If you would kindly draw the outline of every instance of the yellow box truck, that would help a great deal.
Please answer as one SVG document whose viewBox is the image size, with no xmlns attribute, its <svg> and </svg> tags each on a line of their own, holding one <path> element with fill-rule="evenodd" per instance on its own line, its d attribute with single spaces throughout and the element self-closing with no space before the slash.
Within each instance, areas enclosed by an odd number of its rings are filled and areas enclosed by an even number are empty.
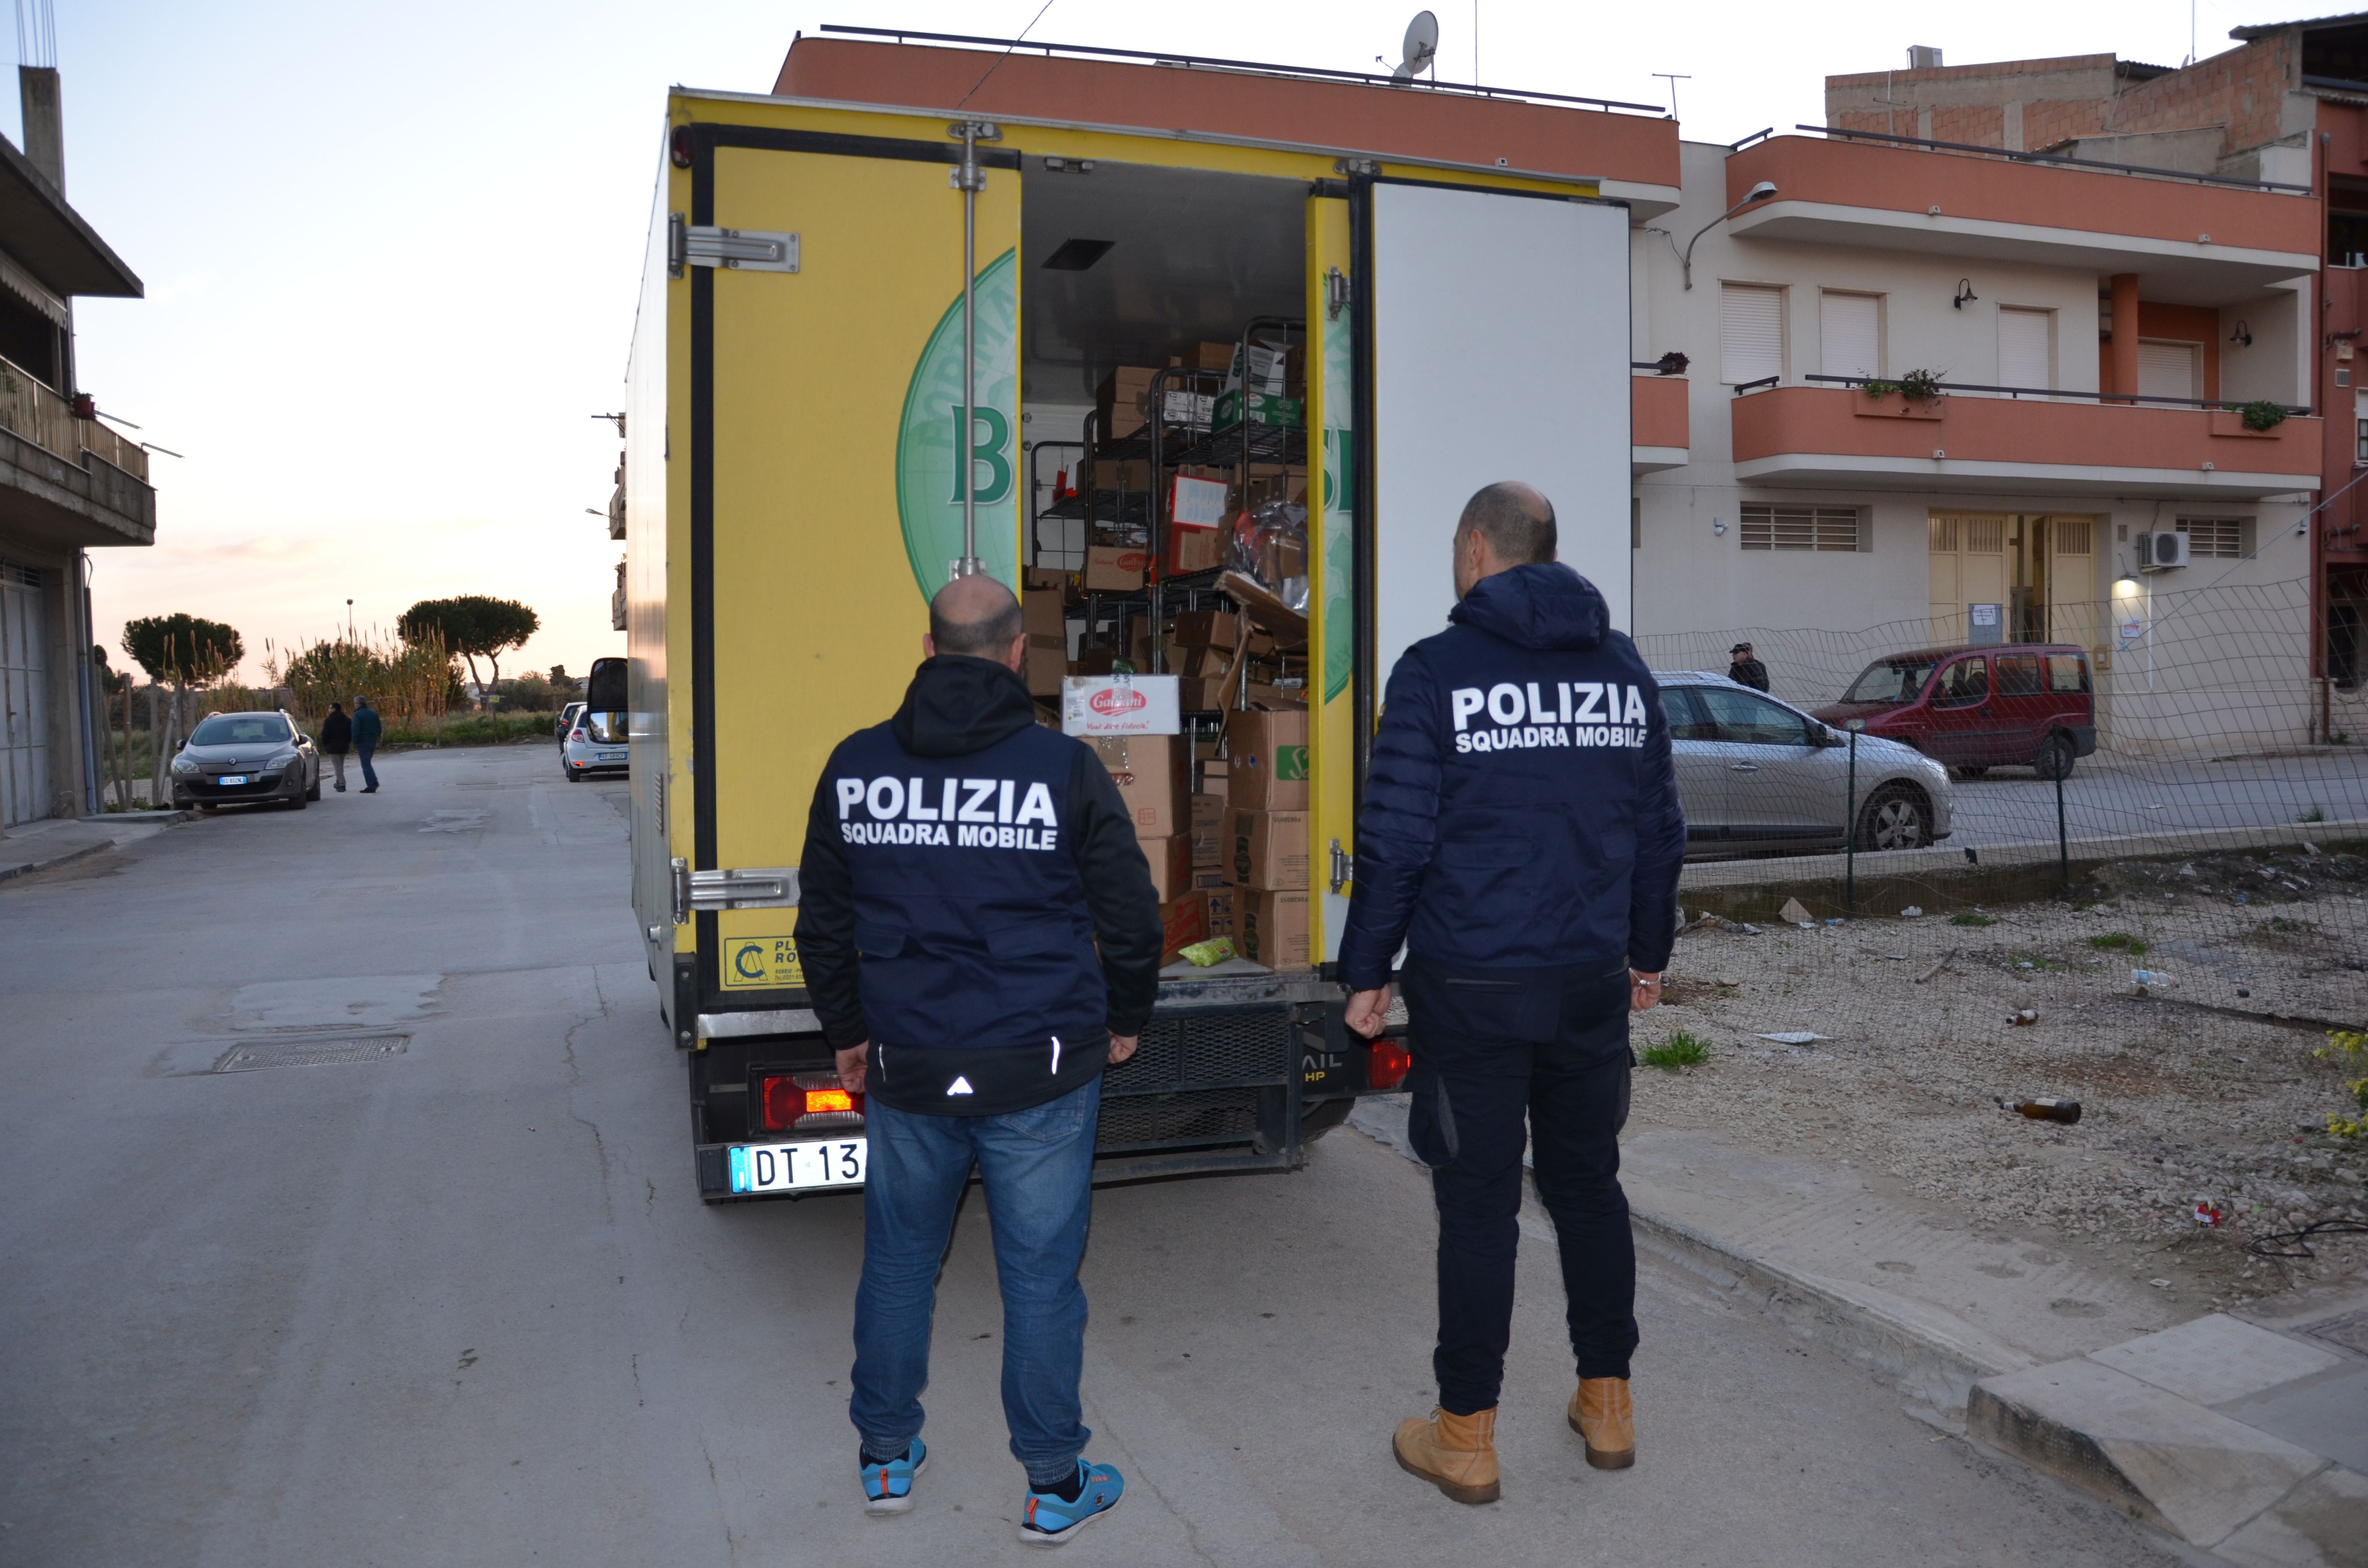
<svg viewBox="0 0 2368 1568">
<path fill-rule="evenodd" d="M 903 37 L 800 39 L 772 96 L 676 90 L 670 97 L 629 367 L 627 509 L 632 892 L 667 1028 L 685 1060 L 700 1190 L 717 1202 L 860 1184 L 862 1104 L 839 1086 L 803 986 L 793 939 L 807 801 L 835 743 L 893 712 L 919 657 L 928 598 L 966 551 L 1003 581 L 1076 559 L 1075 531 L 1050 544 L 1054 468 L 1169 459 L 1208 431 L 1213 409 L 1181 402 L 1178 427 L 1113 432 L 1094 409 L 1096 389 L 1119 367 L 1164 368 L 1277 323 L 1304 354 L 1303 425 L 1259 437 L 1305 452 L 1309 552 L 1301 678 L 1308 712 L 1309 967 L 1171 973 L 1139 1053 L 1105 1081 L 1100 1177 L 1295 1165 L 1308 1140 L 1405 1073 L 1404 1051 L 1348 1038 L 1328 965 L 1347 907 L 1362 755 L 1396 653 L 1442 627 L 1452 598 L 1449 538 L 1465 496 L 1503 477 L 1536 483 L 1559 508 L 1564 556 L 1625 607 L 1630 556 L 1630 254 L 1634 224 L 1676 202 L 1676 125 L 1630 109 L 1241 64 Z M 1154 579 L 1121 602 L 1142 615 L 1233 606 L 1210 578 L 1161 579 L 1163 499 L 1135 526 Z"/>
</svg>

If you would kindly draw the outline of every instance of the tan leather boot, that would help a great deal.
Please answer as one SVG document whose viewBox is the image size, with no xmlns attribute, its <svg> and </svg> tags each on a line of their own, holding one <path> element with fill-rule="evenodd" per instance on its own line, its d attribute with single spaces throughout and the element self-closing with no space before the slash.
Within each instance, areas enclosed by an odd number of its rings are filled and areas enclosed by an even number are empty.
<svg viewBox="0 0 2368 1568">
<path fill-rule="evenodd" d="M 1569 1405 L 1568 1423 L 1585 1439 L 1587 1461 L 1595 1468 L 1608 1470 L 1626 1469 L 1634 1463 L 1634 1421 L 1629 1381 L 1620 1378 L 1582 1379 Z"/>
<path fill-rule="evenodd" d="M 1494 1407 L 1468 1415 L 1456 1415 L 1436 1408 L 1430 1419 L 1409 1418 L 1398 1426 L 1393 1442 L 1394 1453 L 1402 1469 L 1438 1486 L 1450 1499 L 1467 1504 L 1496 1502 L 1500 1495 L 1498 1465 L 1492 1437 L 1497 1411 Z"/>
</svg>

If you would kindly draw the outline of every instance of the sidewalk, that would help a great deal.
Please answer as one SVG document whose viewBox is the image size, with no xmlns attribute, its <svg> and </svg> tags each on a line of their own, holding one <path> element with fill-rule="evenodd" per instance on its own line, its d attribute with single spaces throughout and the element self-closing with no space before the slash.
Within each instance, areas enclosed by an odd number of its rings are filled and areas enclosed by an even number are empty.
<svg viewBox="0 0 2368 1568">
<path fill-rule="evenodd" d="M 2193 1317 L 2165 1291 L 2044 1245 L 1969 1230 L 1935 1209 L 1876 1194 L 1848 1166 L 1752 1153 L 1698 1131 L 1632 1131 L 1622 1142 L 1622 1176 L 1639 1248 L 1692 1273 L 1716 1290 L 1748 1296 L 1796 1333 L 1889 1381 L 1930 1409 L 1932 1423 L 2022 1460 L 2233 1562 L 2263 1565 L 2368 1563 L 2368 1298 L 2322 1301 L 2272 1328 L 2267 1312 Z M 1409 1157 L 1403 1096 L 1361 1101 L 1351 1124 Z"/>
<path fill-rule="evenodd" d="M 190 818 L 188 812 L 169 810 L 110 813 L 97 817 L 43 819 L 9 828 L 0 835 L 0 881 L 40 871 L 145 838 Z"/>
</svg>

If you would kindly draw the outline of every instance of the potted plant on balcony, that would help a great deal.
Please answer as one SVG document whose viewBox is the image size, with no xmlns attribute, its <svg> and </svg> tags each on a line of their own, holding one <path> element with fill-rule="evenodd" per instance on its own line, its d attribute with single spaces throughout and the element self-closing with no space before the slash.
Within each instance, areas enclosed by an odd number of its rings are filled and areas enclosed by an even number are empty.
<svg viewBox="0 0 2368 1568">
<path fill-rule="evenodd" d="M 2271 399 L 2257 399 L 2239 404 L 2233 404 L 2211 410 L 2209 423 L 2211 435 L 2228 437 L 2268 437 L 2289 417 L 2289 411 L 2282 404 Z"/>
<path fill-rule="evenodd" d="M 1940 419 L 1944 400 L 1942 382 L 1946 373 L 1918 368 L 1906 372 L 1895 380 L 1870 379 L 1861 385 L 1868 403 L 1857 411 L 1863 415 L 1904 418 Z"/>
</svg>

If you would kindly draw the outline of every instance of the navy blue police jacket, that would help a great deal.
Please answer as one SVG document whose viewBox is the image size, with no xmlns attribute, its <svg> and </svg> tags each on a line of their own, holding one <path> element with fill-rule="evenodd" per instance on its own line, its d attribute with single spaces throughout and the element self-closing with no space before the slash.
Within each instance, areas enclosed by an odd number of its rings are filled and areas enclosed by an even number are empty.
<svg viewBox="0 0 2368 1568">
<path fill-rule="evenodd" d="M 1451 612 L 1449 629 L 1407 648 L 1390 676 L 1358 824 L 1352 901 L 1339 951 L 1341 979 L 1359 991 L 1385 985 L 1402 942 L 1413 959 L 1454 971 L 1663 970 L 1670 954 L 1686 830 L 1657 686 L 1628 637 L 1611 630 L 1607 605 L 1595 586 L 1561 563 L 1529 563 L 1482 578 Z"/>
<path fill-rule="evenodd" d="M 921 665 L 895 716 L 841 742 L 825 767 L 809 811 L 795 938 L 811 1001 L 834 1050 L 869 1042 L 866 1093 L 897 1108 L 928 1114 L 1003 1115 L 1083 1087 L 1104 1068 L 1110 1035 L 1137 1035 L 1153 1009 L 1163 933 L 1147 866 L 1117 786 L 1088 745 L 1036 723 L 1034 705 L 1020 676 L 994 660 L 939 654 Z"/>
</svg>

